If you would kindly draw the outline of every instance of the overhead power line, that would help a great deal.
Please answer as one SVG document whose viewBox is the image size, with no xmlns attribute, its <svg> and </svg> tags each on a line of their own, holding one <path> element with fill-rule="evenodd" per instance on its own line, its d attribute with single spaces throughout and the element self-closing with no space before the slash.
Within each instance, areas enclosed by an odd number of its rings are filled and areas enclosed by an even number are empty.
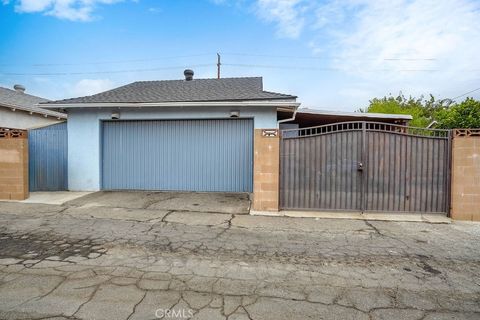
<svg viewBox="0 0 480 320">
<path fill-rule="evenodd" d="M 98 61 L 76 62 L 56 63 L 52 62 L 25 64 L 8 64 L 2 63 L 0 66 L 13 66 L 36 67 L 70 66 L 95 65 L 100 65 L 145 62 L 159 61 L 173 59 L 189 58 L 207 56 L 215 56 L 216 53 L 212 52 L 210 53 L 204 53 L 185 55 L 168 56 L 149 58 L 130 59 L 122 60 L 108 60 Z M 284 55 L 258 54 L 240 53 L 220 53 L 229 56 L 257 57 L 272 58 L 297 59 L 312 60 L 323 60 L 327 61 L 338 60 L 376 61 L 379 59 L 370 59 L 350 57 L 324 57 L 306 56 Z M 388 58 L 380 59 L 386 61 L 434 61 L 438 59 L 432 58 L 402 57 L 392 57 Z"/>
<path fill-rule="evenodd" d="M 455 100 L 462 97 L 472 93 L 480 90 L 480 88 L 475 88 L 477 89 L 472 90 L 461 95 L 457 96 L 451 99 L 454 100 Z"/>
<path fill-rule="evenodd" d="M 21 64 L 0 64 L 0 66 L 25 66 L 34 67 L 67 66 L 94 65 L 113 64 L 129 63 L 142 62 L 148 62 L 165 60 L 170 59 L 190 58 L 195 57 L 214 55 L 211 53 L 203 53 L 201 54 L 182 55 L 174 56 L 168 56 L 152 58 L 135 59 L 125 60 L 113 60 L 95 61 L 85 62 L 63 63 L 45 63 Z"/>
<path fill-rule="evenodd" d="M 280 69 L 293 69 L 298 70 L 333 71 L 345 71 L 345 69 L 340 68 L 324 67 L 306 66 L 272 65 L 246 64 L 223 63 L 221 64 L 226 66 L 241 67 L 257 68 Z M 370 72 L 383 72 L 388 71 L 409 72 L 436 72 L 440 70 L 434 69 L 372 69 L 363 71 Z"/>
<path fill-rule="evenodd" d="M 132 73 L 141 72 L 150 72 L 164 70 L 177 69 L 181 69 L 186 67 L 184 66 L 173 66 L 169 67 L 160 67 L 156 68 L 136 69 L 114 70 L 101 71 L 71 72 L 61 72 L 27 73 L 18 73 L 0 72 L 0 74 L 10 76 L 56 76 L 79 75 L 104 74 Z M 189 65 L 188 67 L 196 68 L 205 67 L 215 66 L 215 64 L 205 64 Z"/>
<path fill-rule="evenodd" d="M 61 72 L 8 72 L 0 72 L 0 75 L 11 76 L 57 76 L 80 75 L 111 74 L 132 73 L 149 72 L 187 68 L 199 68 L 216 66 L 218 71 L 219 65 L 218 54 L 216 63 L 198 64 L 194 65 L 172 66 L 149 68 L 119 69 L 121 70 L 79 71 L 77 72 L 73 71 L 69 72 L 65 71 Z M 225 66 L 245 68 L 264 68 L 269 69 L 292 70 L 319 71 L 323 71 L 327 72 L 331 71 L 335 72 L 340 71 L 355 71 L 355 67 L 346 68 L 332 67 L 324 66 L 326 67 L 311 65 L 280 65 L 258 64 L 226 63 L 222 62 L 221 65 Z M 370 69 L 359 66 L 357 71 L 368 72 L 437 72 L 442 71 L 439 69 L 407 68 L 398 69 L 392 68 L 386 68 Z M 473 90 L 457 97 L 458 98 L 473 92 L 480 90 L 480 88 Z M 468 72 L 478 72 L 478 70 L 472 69 Z"/>
<path fill-rule="evenodd" d="M 329 67 L 325 67 L 303 66 L 295 66 L 269 65 L 253 64 L 249 64 L 227 63 L 222 63 L 222 65 L 236 67 L 260 68 L 279 69 L 291 69 L 306 70 L 310 70 L 331 71 L 336 71 L 340 69 L 338 69 Z"/>
<path fill-rule="evenodd" d="M 8 72 L 0 72 L 1 75 L 10 76 L 58 76 L 81 75 L 110 74 L 132 73 L 149 72 L 164 70 L 182 69 L 186 67 L 191 68 L 197 68 L 217 66 L 218 69 L 218 64 L 210 63 L 212 64 L 202 64 L 183 66 L 177 66 L 135 69 L 112 70 L 96 71 L 66 72 L 36 72 L 30 73 Z M 271 69 L 294 70 L 317 71 L 344 71 L 344 69 L 338 68 L 326 67 L 304 66 L 280 65 L 241 64 L 229 63 L 222 63 L 222 65 L 226 66 L 248 68 L 262 68 Z M 435 72 L 440 70 L 432 69 L 373 69 L 371 70 L 363 70 L 366 72 L 385 72 L 389 71 L 408 72 Z"/>
<path fill-rule="evenodd" d="M 436 61 L 436 58 L 426 58 L 408 57 L 402 58 L 404 57 L 393 57 L 380 59 L 366 58 L 344 57 L 325 57 L 305 56 L 283 55 L 256 54 L 242 53 L 234 53 L 222 52 L 221 54 L 228 56 L 234 56 L 255 57 L 276 58 L 295 59 L 318 60 L 346 60 L 369 61 L 376 61 L 380 60 L 389 61 Z"/>
</svg>

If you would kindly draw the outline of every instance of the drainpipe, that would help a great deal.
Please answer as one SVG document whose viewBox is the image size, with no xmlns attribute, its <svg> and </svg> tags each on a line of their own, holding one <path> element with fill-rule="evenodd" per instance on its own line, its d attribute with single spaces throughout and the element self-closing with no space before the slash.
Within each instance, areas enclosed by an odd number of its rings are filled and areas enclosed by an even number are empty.
<svg viewBox="0 0 480 320">
<path fill-rule="evenodd" d="M 283 123 L 286 122 L 295 120 L 296 114 L 299 106 L 295 106 L 294 112 L 292 117 L 290 118 L 279 120 L 278 119 L 277 124 Z"/>
</svg>

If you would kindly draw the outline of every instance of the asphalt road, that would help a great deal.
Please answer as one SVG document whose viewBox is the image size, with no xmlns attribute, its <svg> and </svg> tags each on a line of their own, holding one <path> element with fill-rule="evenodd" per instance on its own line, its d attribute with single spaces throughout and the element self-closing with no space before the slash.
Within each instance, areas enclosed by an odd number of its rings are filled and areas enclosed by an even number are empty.
<svg viewBox="0 0 480 320">
<path fill-rule="evenodd" d="M 429 224 L 425 223 L 267 217 L 245 215 L 248 199 L 233 195 L 213 200 L 170 196 L 144 195 L 141 201 L 130 194 L 95 194 L 62 206 L 12 203 L 0 203 L 0 319 L 231 319 L 480 319 L 480 223 Z"/>
</svg>

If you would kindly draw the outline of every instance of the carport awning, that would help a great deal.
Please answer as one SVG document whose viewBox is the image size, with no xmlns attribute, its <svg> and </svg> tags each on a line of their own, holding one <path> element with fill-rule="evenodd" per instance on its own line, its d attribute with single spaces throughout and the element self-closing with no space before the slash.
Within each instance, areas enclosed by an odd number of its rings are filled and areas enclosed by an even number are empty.
<svg viewBox="0 0 480 320">
<path fill-rule="evenodd" d="M 408 124 L 408 121 L 412 120 L 412 116 L 403 114 L 389 114 L 369 113 L 353 112 L 331 111 L 308 109 L 298 109 L 295 116 L 295 120 L 290 121 L 286 123 L 298 124 L 301 127 L 310 127 L 340 122 L 357 121 L 367 121 L 380 122 L 405 125 Z M 292 117 L 292 112 L 284 111 L 278 111 L 278 118 L 280 120 L 287 119 Z"/>
</svg>

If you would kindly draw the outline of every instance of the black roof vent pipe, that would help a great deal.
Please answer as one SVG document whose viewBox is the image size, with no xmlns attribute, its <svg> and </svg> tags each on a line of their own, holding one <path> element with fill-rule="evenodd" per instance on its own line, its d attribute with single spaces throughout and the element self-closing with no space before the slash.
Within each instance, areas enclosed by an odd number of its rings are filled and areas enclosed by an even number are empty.
<svg viewBox="0 0 480 320">
<path fill-rule="evenodd" d="M 190 81 L 193 80 L 193 76 L 194 74 L 193 70 L 189 69 L 185 69 L 187 70 L 184 70 L 184 74 L 185 78 L 186 81 Z"/>
<path fill-rule="evenodd" d="M 14 88 L 14 90 L 20 93 L 24 93 L 26 89 L 25 88 L 24 86 L 19 84 L 15 84 L 13 88 Z"/>
</svg>

